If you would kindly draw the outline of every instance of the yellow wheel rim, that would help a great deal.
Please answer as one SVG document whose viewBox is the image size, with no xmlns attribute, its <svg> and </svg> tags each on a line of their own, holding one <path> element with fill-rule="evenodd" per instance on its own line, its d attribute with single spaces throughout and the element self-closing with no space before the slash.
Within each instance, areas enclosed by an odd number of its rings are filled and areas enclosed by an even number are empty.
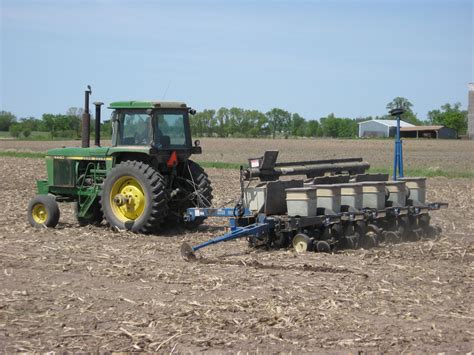
<svg viewBox="0 0 474 355">
<path fill-rule="evenodd" d="M 32 212 L 32 216 L 35 222 L 39 224 L 44 224 L 46 221 L 48 217 L 47 209 L 46 209 L 45 205 L 41 203 L 38 203 L 33 206 Z"/>
<path fill-rule="evenodd" d="M 120 221 L 124 222 L 138 219 L 142 214 L 146 205 L 146 199 L 142 185 L 137 180 L 137 179 L 131 176 L 122 176 L 112 186 L 110 197 L 110 203 L 113 213 Z"/>
<path fill-rule="evenodd" d="M 308 244 L 304 237 L 296 236 L 293 241 L 293 246 L 294 248 L 297 253 L 303 253 L 307 251 L 308 249 Z"/>
</svg>

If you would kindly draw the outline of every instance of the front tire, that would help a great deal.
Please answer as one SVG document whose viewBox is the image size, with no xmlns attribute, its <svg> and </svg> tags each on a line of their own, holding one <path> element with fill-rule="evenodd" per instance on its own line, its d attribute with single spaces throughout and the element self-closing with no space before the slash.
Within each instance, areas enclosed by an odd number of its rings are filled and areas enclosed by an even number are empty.
<svg viewBox="0 0 474 355">
<path fill-rule="evenodd" d="M 47 195 L 38 195 L 30 201 L 28 208 L 28 220 L 30 224 L 34 227 L 39 228 L 43 227 L 54 228 L 58 224 L 60 216 L 60 212 L 58 204 L 54 198 L 54 197 Z"/>
<path fill-rule="evenodd" d="M 128 230 L 138 233 L 151 233 L 157 231 L 168 213 L 168 197 L 163 176 L 151 166 L 145 163 L 138 161 L 125 161 L 115 166 L 109 173 L 104 182 L 101 194 L 101 199 L 102 211 L 107 222 L 113 227 L 123 230 Z"/>
</svg>

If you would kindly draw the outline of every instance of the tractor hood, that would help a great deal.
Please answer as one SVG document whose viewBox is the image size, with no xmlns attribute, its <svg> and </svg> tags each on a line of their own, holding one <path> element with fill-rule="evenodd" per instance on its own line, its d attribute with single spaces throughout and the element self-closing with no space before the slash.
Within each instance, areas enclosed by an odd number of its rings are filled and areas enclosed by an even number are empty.
<svg viewBox="0 0 474 355">
<path fill-rule="evenodd" d="M 95 147 L 87 148 L 69 147 L 67 148 L 59 148 L 51 149 L 47 151 L 47 156 L 53 156 L 73 158 L 74 157 L 80 158 L 95 157 L 104 157 L 108 155 L 109 147 Z"/>
</svg>

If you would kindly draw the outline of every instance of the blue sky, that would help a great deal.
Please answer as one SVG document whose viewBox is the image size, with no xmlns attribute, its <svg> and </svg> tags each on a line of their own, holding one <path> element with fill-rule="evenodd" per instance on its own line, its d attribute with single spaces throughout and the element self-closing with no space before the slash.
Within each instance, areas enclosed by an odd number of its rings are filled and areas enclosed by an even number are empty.
<svg viewBox="0 0 474 355">
<path fill-rule="evenodd" d="M 448 103 L 461 102 L 465 109 L 467 102 L 467 83 L 474 81 L 473 29 L 474 1 L 371 1 L 367 0 L 339 1 L 183 1 L 41 1 L 1 0 L 0 109 L 11 111 L 19 117 L 32 116 L 40 117 L 43 112 L 62 113 L 69 107 L 82 105 L 85 86 L 90 83 L 93 88 L 92 100 L 108 102 L 125 99 L 162 99 L 184 101 L 197 109 L 235 106 L 266 111 L 275 106 L 298 113 L 309 119 L 320 118 L 332 112 L 341 117 L 355 117 L 386 114 L 385 105 L 394 97 L 403 96 L 411 100 L 420 118 L 425 118 L 427 111 Z"/>
</svg>

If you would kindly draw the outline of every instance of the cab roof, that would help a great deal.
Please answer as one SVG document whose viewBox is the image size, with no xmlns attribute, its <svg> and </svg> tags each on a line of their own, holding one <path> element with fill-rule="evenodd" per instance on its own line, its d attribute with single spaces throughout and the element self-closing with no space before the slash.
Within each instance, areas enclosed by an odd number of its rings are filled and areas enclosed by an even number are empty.
<svg viewBox="0 0 474 355">
<path fill-rule="evenodd" d="M 113 109 L 147 109 L 152 108 L 150 109 L 157 108 L 179 108 L 184 109 L 188 106 L 183 102 L 178 102 L 156 101 L 117 101 L 110 103 L 108 108 Z"/>
</svg>

